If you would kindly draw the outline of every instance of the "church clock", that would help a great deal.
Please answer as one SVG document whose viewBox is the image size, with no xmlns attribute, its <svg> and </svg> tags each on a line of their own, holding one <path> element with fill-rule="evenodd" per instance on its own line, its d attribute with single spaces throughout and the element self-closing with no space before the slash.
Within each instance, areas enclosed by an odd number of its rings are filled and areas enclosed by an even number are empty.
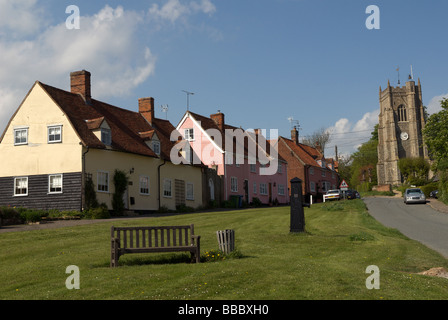
<svg viewBox="0 0 448 320">
<path fill-rule="evenodd" d="M 409 136 L 407 132 L 402 132 L 400 136 L 402 140 L 408 140 Z"/>
</svg>

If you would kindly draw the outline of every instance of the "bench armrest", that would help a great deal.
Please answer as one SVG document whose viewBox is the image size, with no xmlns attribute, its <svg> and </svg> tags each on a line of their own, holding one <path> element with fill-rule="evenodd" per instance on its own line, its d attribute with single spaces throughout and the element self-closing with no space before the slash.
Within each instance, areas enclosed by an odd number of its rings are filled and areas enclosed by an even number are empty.
<svg viewBox="0 0 448 320">
<path fill-rule="evenodd" d="M 199 235 L 192 235 L 191 238 L 191 245 L 194 246 L 194 245 L 199 246 L 200 242 L 200 240 L 201 236 Z"/>
</svg>

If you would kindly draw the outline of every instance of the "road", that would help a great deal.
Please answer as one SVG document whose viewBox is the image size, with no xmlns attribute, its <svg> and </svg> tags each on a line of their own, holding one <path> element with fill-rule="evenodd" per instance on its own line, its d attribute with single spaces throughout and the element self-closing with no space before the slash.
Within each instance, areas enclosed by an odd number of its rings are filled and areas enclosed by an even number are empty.
<svg viewBox="0 0 448 320">
<path fill-rule="evenodd" d="M 374 218 L 385 226 L 397 229 L 409 238 L 416 240 L 429 247 L 441 253 L 444 257 L 448 258 L 448 214 L 437 211 L 432 208 L 427 204 L 416 204 L 408 205 L 404 204 L 402 198 L 371 197 L 363 199 L 368 208 L 369 212 Z"/>
</svg>

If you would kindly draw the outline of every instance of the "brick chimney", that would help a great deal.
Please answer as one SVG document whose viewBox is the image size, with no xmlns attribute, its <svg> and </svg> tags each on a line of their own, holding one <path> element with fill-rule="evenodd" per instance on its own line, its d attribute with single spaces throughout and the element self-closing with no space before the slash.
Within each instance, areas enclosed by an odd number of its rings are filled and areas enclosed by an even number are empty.
<svg viewBox="0 0 448 320">
<path fill-rule="evenodd" d="M 71 88 L 71 92 L 77 94 L 81 94 L 85 100 L 87 104 L 91 104 L 91 73 L 85 70 L 80 71 L 72 72 L 70 74 Z"/>
<path fill-rule="evenodd" d="M 220 130 L 224 131 L 224 123 L 225 125 L 224 118 L 224 114 L 218 111 L 218 113 L 210 115 L 210 117 L 216 124 Z"/>
<path fill-rule="evenodd" d="M 294 127 L 291 131 L 291 139 L 297 146 L 299 143 L 299 136 L 297 128 Z"/>
<path fill-rule="evenodd" d="M 139 112 L 152 126 L 153 119 L 155 118 L 154 109 L 154 98 L 152 97 L 147 97 L 145 98 L 141 98 L 138 100 L 139 106 Z"/>
</svg>

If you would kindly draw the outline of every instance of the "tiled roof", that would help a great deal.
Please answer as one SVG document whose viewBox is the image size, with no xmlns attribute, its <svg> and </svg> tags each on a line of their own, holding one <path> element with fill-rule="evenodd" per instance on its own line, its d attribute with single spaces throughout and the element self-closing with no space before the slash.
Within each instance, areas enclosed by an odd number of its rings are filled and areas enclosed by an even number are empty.
<svg viewBox="0 0 448 320">
<path fill-rule="evenodd" d="M 170 137 L 171 131 L 176 129 L 168 121 L 155 118 L 151 126 L 140 113 L 124 109 L 93 99 L 90 104 L 87 104 L 81 95 L 69 92 L 41 83 L 39 83 L 65 113 L 68 117 L 82 142 L 86 146 L 93 148 L 107 148 L 97 137 L 92 131 L 92 129 L 98 129 L 103 120 L 106 120 L 111 129 L 112 143 L 111 147 L 114 150 L 132 153 L 147 156 L 158 157 L 145 142 L 155 131 L 161 143 L 161 158 L 168 160 L 170 159 L 170 152 L 174 143 L 170 141 Z"/>
<path fill-rule="evenodd" d="M 317 164 L 317 160 L 322 159 L 322 155 L 314 148 L 303 144 L 297 144 L 293 141 L 284 137 L 280 137 L 280 139 L 284 141 L 287 145 L 296 155 L 298 157 L 307 165 L 315 166 L 316 167 L 320 167 L 318 163 Z"/>
</svg>

